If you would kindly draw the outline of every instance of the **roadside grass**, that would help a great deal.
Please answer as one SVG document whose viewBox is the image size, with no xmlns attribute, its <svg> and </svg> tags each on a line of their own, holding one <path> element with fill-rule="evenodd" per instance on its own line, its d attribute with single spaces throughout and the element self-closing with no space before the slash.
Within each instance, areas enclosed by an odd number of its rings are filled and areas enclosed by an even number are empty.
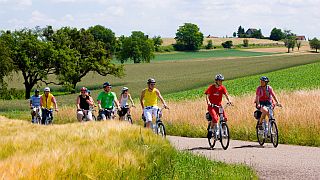
<svg viewBox="0 0 320 180">
<path fill-rule="evenodd" d="M 196 156 L 186 152 L 179 152 L 172 147 L 169 142 L 154 134 L 150 131 L 134 125 L 131 126 L 126 123 L 112 122 L 76 123 L 63 125 L 45 126 L 33 125 L 24 121 L 8 120 L 0 117 L 1 138 L 0 145 L 0 174 L 2 179 L 117 179 L 209 179 L 213 178 L 224 179 L 257 179 L 256 173 L 248 167 L 243 165 L 229 165 L 219 162 L 213 162 L 203 157 Z"/>
</svg>

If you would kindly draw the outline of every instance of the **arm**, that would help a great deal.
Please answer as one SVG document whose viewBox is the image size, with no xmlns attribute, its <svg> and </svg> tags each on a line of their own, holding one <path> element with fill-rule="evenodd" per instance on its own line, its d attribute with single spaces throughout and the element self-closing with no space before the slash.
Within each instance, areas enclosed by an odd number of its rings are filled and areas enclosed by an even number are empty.
<svg viewBox="0 0 320 180">
<path fill-rule="evenodd" d="M 135 107 L 134 103 L 130 94 L 128 94 L 128 97 L 133 107 Z"/>
<path fill-rule="evenodd" d="M 230 105 L 233 103 L 230 101 L 230 99 L 228 93 L 226 93 L 225 96 L 228 102 L 226 103 Z"/>
<path fill-rule="evenodd" d="M 43 106 L 42 101 L 43 96 L 41 96 L 40 99 L 40 107 L 42 107 Z"/>
<path fill-rule="evenodd" d="M 206 94 L 206 102 L 208 106 L 212 106 L 211 105 L 209 98 L 210 95 L 208 94 Z"/>
<path fill-rule="evenodd" d="M 52 102 L 53 102 L 55 107 L 55 111 L 58 112 L 58 108 L 56 100 L 54 96 L 52 98 Z"/>
<path fill-rule="evenodd" d="M 89 96 L 87 96 L 87 100 L 85 101 L 90 105 L 88 106 L 93 106 L 93 99 Z M 80 102 L 79 101 L 79 103 L 80 103 Z"/>
<path fill-rule="evenodd" d="M 77 110 L 80 110 L 80 97 L 78 96 L 76 100 L 76 104 Z"/>
<path fill-rule="evenodd" d="M 30 108 L 31 110 L 32 108 L 32 100 L 31 98 L 29 102 Z"/>
<path fill-rule="evenodd" d="M 140 103 L 141 105 L 143 111 L 144 109 L 144 104 L 143 99 L 144 101 L 145 91 L 147 90 L 143 90 L 141 93 L 140 99 Z"/>
<path fill-rule="evenodd" d="M 165 101 L 161 95 L 160 91 L 157 89 L 156 92 L 157 95 L 163 104 L 166 109 L 170 109 L 169 108 L 167 105 Z"/>
</svg>

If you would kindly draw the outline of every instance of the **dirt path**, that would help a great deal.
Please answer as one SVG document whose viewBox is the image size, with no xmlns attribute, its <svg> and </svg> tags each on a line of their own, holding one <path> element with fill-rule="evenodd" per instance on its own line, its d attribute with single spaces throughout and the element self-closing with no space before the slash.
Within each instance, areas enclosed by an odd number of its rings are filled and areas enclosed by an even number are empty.
<svg viewBox="0 0 320 180">
<path fill-rule="evenodd" d="M 279 145 L 276 149 L 269 143 L 265 144 L 264 147 L 259 146 L 257 142 L 251 142 L 232 140 L 231 139 L 229 148 L 227 150 L 223 150 L 218 142 L 213 150 L 209 149 L 207 138 L 187 138 L 183 137 L 169 136 L 168 138 L 172 145 L 181 150 L 189 151 L 194 153 L 203 155 L 213 160 L 223 161 L 229 163 L 244 163 L 254 168 L 257 172 L 260 179 L 320 179 L 320 148 L 314 147 L 297 146 L 287 145 Z"/>
</svg>

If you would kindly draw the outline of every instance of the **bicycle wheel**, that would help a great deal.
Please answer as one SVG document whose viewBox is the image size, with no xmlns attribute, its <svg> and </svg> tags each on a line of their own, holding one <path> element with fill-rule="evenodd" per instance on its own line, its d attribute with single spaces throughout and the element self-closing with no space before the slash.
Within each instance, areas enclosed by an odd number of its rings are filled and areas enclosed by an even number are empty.
<svg viewBox="0 0 320 180">
<path fill-rule="evenodd" d="M 214 137 L 214 135 L 213 135 L 209 138 L 210 137 L 206 137 L 208 138 L 209 146 L 212 148 L 215 146 L 216 140 Z M 207 130 L 209 133 L 210 125 L 209 123 Z"/>
<path fill-rule="evenodd" d="M 271 120 L 270 125 L 270 135 L 271 141 L 274 147 L 276 148 L 278 145 L 278 129 L 275 121 L 273 120 Z"/>
<path fill-rule="evenodd" d="M 230 140 L 229 131 L 228 126 L 226 122 L 222 122 L 221 125 L 219 133 L 220 135 L 220 142 L 223 149 L 226 150 L 228 148 Z"/>
<path fill-rule="evenodd" d="M 160 122 L 159 124 L 158 122 L 157 129 L 156 133 L 159 135 L 160 135 L 165 138 L 166 137 L 166 133 L 164 124 Z"/>
<path fill-rule="evenodd" d="M 127 117 L 127 121 L 131 124 L 133 124 L 133 119 L 132 121 L 131 115 L 128 115 Z"/>
<path fill-rule="evenodd" d="M 259 121 L 257 121 L 256 129 L 256 133 L 258 141 L 258 142 L 262 147 L 265 142 L 264 130 L 264 126 L 263 125 L 263 130 L 259 130 L 259 126 L 258 128 L 259 124 Z"/>
</svg>

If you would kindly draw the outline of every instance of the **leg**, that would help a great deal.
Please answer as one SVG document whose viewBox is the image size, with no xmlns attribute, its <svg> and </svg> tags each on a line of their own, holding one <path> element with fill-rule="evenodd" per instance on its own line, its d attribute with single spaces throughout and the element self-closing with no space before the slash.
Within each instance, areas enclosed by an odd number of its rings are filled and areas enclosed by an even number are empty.
<svg viewBox="0 0 320 180">
<path fill-rule="evenodd" d="M 92 121 L 93 120 L 92 111 L 88 110 L 87 109 L 86 118 L 90 121 Z"/>
<path fill-rule="evenodd" d="M 263 121 L 266 117 L 268 115 L 268 111 L 269 112 L 267 107 L 266 106 L 262 106 L 260 109 L 260 110 L 262 113 L 261 118 L 260 116 L 259 124 L 261 125 Z"/>
<path fill-rule="evenodd" d="M 152 117 L 152 109 L 144 109 L 144 116 L 146 120 L 146 127 L 149 128 L 151 127 Z"/>
<path fill-rule="evenodd" d="M 83 111 L 77 111 L 77 118 L 79 122 L 82 122 L 83 116 L 84 116 Z"/>
</svg>

